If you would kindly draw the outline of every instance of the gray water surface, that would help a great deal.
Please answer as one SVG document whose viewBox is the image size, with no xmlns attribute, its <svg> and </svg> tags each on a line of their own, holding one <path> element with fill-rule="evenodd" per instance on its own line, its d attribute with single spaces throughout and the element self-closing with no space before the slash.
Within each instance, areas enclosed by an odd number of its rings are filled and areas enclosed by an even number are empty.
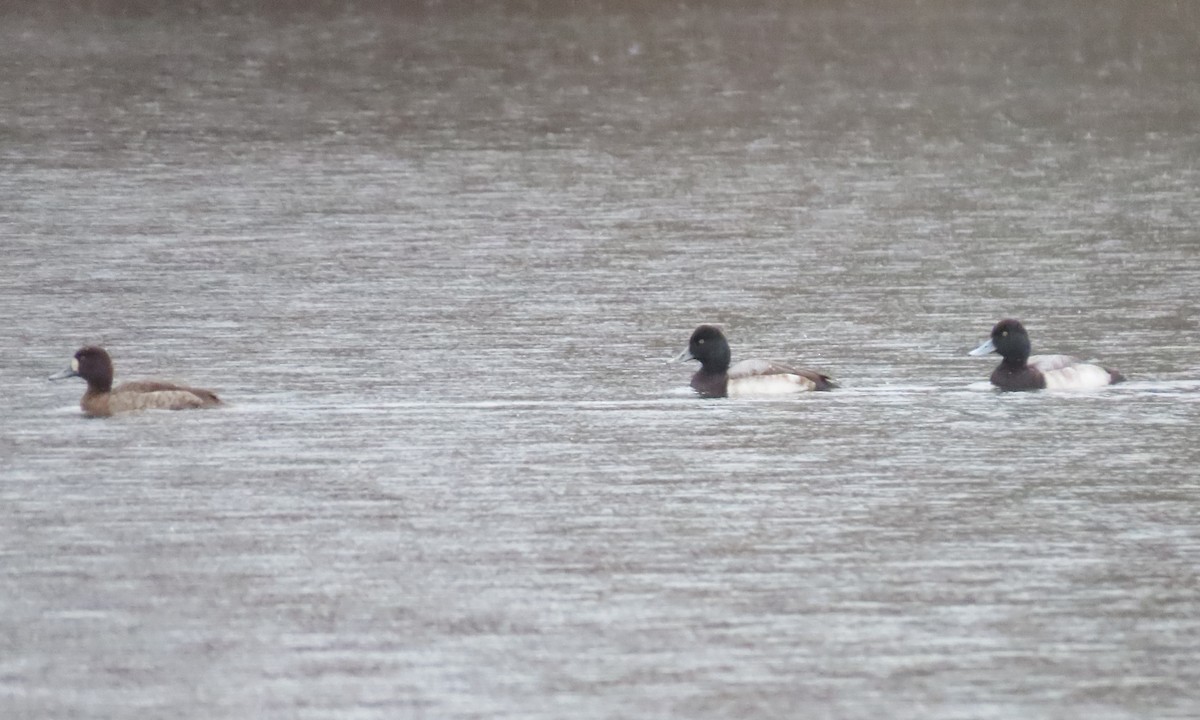
<svg viewBox="0 0 1200 720">
<path fill-rule="evenodd" d="M 9 399 L 0 421 L 0 715 L 6 718 L 482 718 L 487 717 L 1132 718 L 1200 716 L 1200 360 L 1200 166 L 1200 14 L 1190 4 L 933 2 L 913 6 L 872 3 L 663 4 L 303 7 L 284 13 L 108 4 L 0 10 L 0 356 Z M 686 386 L 693 367 L 668 364 L 698 322 L 723 322 L 737 358 L 766 357 L 812 366 L 840 378 L 843 390 L 776 402 L 697 400 Z M 1037 349 L 1099 358 L 1131 379 L 1102 393 L 997 395 L 985 383 L 993 363 L 964 355 L 1006 316 L 1024 319 Z M 82 382 L 46 383 L 85 342 L 107 346 L 123 379 L 158 377 L 214 388 L 229 402 L 223 409 L 84 420 L 77 409 Z"/>
</svg>

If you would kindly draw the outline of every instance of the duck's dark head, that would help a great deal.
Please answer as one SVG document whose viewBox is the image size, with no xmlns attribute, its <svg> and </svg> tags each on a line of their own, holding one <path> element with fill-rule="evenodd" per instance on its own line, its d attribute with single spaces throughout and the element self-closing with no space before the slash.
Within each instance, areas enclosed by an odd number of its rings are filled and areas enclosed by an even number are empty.
<svg viewBox="0 0 1200 720">
<path fill-rule="evenodd" d="M 1027 360 L 1031 352 L 1031 345 L 1027 332 L 1021 323 L 1014 319 L 1005 319 L 996 324 L 991 333 L 990 339 L 971 352 L 970 355 L 984 355 L 994 352 L 1001 355 L 1006 361 L 1022 363 Z"/>
<path fill-rule="evenodd" d="M 675 361 L 696 360 L 700 362 L 703 370 L 707 372 L 725 372 L 729 368 L 731 360 L 731 350 L 725 337 L 720 329 L 712 325 L 701 325 L 695 329 L 689 340 L 688 347 L 677 357 Z"/>
<path fill-rule="evenodd" d="M 105 391 L 110 390 L 113 382 L 113 365 L 110 357 L 104 349 L 96 346 L 86 346 L 76 352 L 68 368 L 50 377 L 51 381 L 71 377 L 80 377 L 87 381 L 90 389 Z"/>
</svg>

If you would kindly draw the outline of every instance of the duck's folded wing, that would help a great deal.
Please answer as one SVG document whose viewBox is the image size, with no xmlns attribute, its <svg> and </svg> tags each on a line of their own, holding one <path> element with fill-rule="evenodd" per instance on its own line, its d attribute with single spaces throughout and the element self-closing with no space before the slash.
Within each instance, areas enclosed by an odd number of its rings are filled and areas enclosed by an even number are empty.
<svg viewBox="0 0 1200 720">
<path fill-rule="evenodd" d="M 769 394 L 795 392 L 801 392 L 807 390 L 826 390 L 836 387 L 836 383 L 829 377 L 819 372 L 805 368 L 797 368 L 764 360 L 751 359 L 742 361 L 732 366 L 728 372 L 729 394 Z"/>
<path fill-rule="evenodd" d="M 1051 372 L 1072 366 L 1077 365 L 1081 362 L 1078 358 L 1072 356 L 1061 354 L 1055 354 L 1053 355 L 1031 355 L 1027 361 L 1027 365 L 1036 369 L 1043 373 Z"/>
<path fill-rule="evenodd" d="M 137 381 L 125 383 L 115 388 L 110 395 L 110 405 L 113 412 L 121 412 L 146 409 L 178 409 L 199 408 L 220 404 L 220 399 L 212 391 L 156 381 Z"/>
</svg>

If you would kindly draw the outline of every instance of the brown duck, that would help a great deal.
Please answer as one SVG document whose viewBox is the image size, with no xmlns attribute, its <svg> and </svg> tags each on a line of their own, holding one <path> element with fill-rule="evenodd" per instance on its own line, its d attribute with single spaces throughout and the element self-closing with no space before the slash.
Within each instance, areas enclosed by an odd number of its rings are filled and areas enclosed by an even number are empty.
<svg viewBox="0 0 1200 720">
<path fill-rule="evenodd" d="M 150 409 L 169 409 L 173 410 L 210 407 L 221 404 L 221 400 L 212 391 L 156 381 L 141 381 L 124 383 L 113 389 L 113 363 L 108 353 L 100 347 L 90 346 L 82 348 L 75 353 L 69 368 L 51 376 L 50 381 L 79 376 L 88 382 L 88 387 L 81 400 L 81 407 L 85 415 L 92 417 L 107 417 L 115 414 Z"/>
</svg>

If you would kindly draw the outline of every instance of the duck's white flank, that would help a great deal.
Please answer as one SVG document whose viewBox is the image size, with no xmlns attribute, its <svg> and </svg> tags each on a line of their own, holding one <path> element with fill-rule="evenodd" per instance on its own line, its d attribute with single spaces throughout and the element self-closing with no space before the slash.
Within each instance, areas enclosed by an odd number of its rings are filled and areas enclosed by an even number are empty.
<svg viewBox="0 0 1200 720">
<path fill-rule="evenodd" d="M 809 378 L 793 373 L 790 368 L 763 360 L 752 359 L 742 361 L 729 368 L 726 392 L 729 398 L 774 396 L 787 395 L 815 390 L 817 384 Z"/>
<path fill-rule="evenodd" d="M 1080 363 L 1049 371 L 1043 371 L 1047 390 L 1085 390 L 1103 387 L 1112 384 L 1112 375 L 1108 370 L 1093 364 Z"/>
</svg>

